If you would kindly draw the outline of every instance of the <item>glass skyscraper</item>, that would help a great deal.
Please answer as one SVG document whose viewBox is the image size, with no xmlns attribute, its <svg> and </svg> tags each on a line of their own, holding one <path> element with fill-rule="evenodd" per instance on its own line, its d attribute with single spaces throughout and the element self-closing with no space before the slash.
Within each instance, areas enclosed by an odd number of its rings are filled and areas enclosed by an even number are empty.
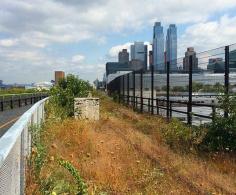
<svg viewBox="0 0 236 195">
<path fill-rule="evenodd" d="M 177 70 L 177 38 L 177 29 L 175 24 L 170 24 L 168 30 L 167 29 L 166 42 L 166 59 L 167 63 L 169 60 L 170 64 L 170 70 L 174 70 L 173 71 Z"/>
<path fill-rule="evenodd" d="M 159 70 L 161 71 L 165 70 L 164 50 L 164 38 L 163 27 L 161 26 L 161 22 L 156 22 L 153 29 L 153 62 L 154 68 L 155 70 Z"/>
<path fill-rule="evenodd" d="M 131 60 L 140 60 L 143 64 L 143 66 L 146 70 L 147 68 L 147 45 L 144 44 L 144 42 L 134 42 L 134 45 L 131 45 Z"/>
</svg>

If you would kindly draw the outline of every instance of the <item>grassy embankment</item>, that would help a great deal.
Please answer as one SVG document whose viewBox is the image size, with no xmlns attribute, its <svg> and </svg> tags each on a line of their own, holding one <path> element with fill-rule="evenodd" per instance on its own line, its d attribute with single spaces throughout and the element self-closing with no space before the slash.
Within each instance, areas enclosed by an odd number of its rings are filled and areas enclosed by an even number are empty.
<svg viewBox="0 0 236 195">
<path fill-rule="evenodd" d="M 11 94 L 15 94 L 30 93 L 35 93 L 39 92 L 39 91 L 35 89 L 31 89 L 17 88 L 11 88 L 9 89 L 0 89 L 0 96 L 2 95 Z"/>
<path fill-rule="evenodd" d="M 77 189 L 78 184 L 69 171 L 59 164 L 59 160 L 69 161 L 78 170 L 80 175 L 87 186 L 89 194 L 236 194 L 236 159 L 235 155 L 227 153 L 204 153 L 197 150 L 195 146 L 199 140 L 194 138 L 190 129 L 180 123 L 175 121 L 167 123 L 166 120 L 158 116 L 151 116 L 147 114 L 138 114 L 129 109 L 114 102 L 107 97 L 101 95 L 100 121 L 95 122 L 76 120 L 72 118 L 61 121 L 56 118 L 48 112 L 47 120 L 41 131 L 40 141 L 35 144 L 27 176 L 27 183 L 26 194 L 75 194 Z"/>
</svg>

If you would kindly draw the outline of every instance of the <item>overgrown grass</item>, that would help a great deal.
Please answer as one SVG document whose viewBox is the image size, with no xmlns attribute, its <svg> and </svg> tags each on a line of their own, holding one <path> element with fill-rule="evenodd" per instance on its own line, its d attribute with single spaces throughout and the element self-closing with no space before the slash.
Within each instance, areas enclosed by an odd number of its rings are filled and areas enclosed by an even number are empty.
<svg viewBox="0 0 236 195">
<path fill-rule="evenodd" d="M 32 89 L 16 88 L 11 88 L 9 89 L 0 89 L 0 95 L 11 94 L 15 94 L 30 93 L 35 93 L 39 92 L 37 89 Z M 46 92 L 46 90 L 41 90 L 40 92 Z"/>
<path fill-rule="evenodd" d="M 112 101 L 112 99 L 103 94 L 92 94 L 100 97 L 100 102 L 101 106 L 100 113 L 100 121 L 95 122 L 79 120 L 74 120 L 73 118 L 59 119 L 48 109 L 46 123 L 41 131 L 40 142 L 45 149 L 46 154 L 43 158 L 42 165 L 39 172 L 39 179 L 31 179 L 27 186 L 27 194 L 48 194 L 52 193 L 61 194 L 65 193 L 70 194 L 74 194 L 79 193 L 80 189 L 85 189 L 84 193 L 93 194 L 187 194 L 234 194 L 236 191 L 236 159 L 232 154 L 195 152 L 195 146 L 201 143 L 203 135 L 196 130 L 187 127 L 178 121 L 167 122 L 164 118 L 147 114 L 141 114 L 133 112 L 132 109 L 127 108 Z M 62 163 L 69 166 L 60 166 L 59 159 L 67 163 Z"/>
</svg>

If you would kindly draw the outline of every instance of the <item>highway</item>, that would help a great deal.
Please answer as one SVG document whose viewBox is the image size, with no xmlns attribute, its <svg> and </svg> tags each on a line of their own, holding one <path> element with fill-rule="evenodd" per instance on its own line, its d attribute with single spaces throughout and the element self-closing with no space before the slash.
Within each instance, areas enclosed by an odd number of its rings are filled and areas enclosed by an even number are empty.
<svg viewBox="0 0 236 195">
<path fill-rule="evenodd" d="M 14 124 L 21 115 L 29 109 L 32 105 L 25 105 L 27 106 L 17 107 L 13 109 L 7 110 L 6 110 L 2 112 L 0 112 L 0 137 Z"/>
</svg>

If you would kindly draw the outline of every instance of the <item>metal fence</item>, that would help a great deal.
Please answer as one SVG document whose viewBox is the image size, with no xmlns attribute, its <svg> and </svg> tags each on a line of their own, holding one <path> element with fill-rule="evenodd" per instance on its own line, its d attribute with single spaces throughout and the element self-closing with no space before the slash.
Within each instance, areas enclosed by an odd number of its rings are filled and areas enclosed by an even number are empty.
<svg viewBox="0 0 236 195">
<path fill-rule="evenodd" d="M 41 100 L 32 106 L 28 111 L 24 113 L 16 123 L 0 138 L 0 195 L 11 195 L 24 194 L 25 184 L 25 169 L 27 161 L 26 160 L 27 156 L 29 156 L 31 152 L 31 134 L 29 128 L 33 125 L 41 125 L 44 119 L 44 106 L 47 99 L 47 98 Z"/>
<path fill-rule="evenodd" d="M 14 109 L 14 108 L 28 105 L 33 104 L 42 99 L 48 96 L 48 94 L 46 93 L 24 93 L 20 94 L 10 94 L 0 95 L 0 112 L 6 110 L 10 109 Z"/>
<path fill-rule="evenodd" d="M 128 73 L 117 77 L 109 83 L 107 85 L 108 94 L 117 94 L 119 98 L 119 102 L 126 104 L 141 112 L 147 112 L 164 116 L 168 118 L 175 117 L 191 125 L 198 125 L 204 123 L 210 122 L 217 111 L 226 117 L 228 116 L 227 110 L 220 110 L 218 106 L 218 97 L 224 95 L 233 95 L 236 90 L 236 44 L 227 46 L 199 53 L 192 51 L 184 57 L 174 60 L 166 62 L 163 70 L 159 70 L 157 65 L 151 65 L 147 71 L 141 70 Z"/>
</svg>

